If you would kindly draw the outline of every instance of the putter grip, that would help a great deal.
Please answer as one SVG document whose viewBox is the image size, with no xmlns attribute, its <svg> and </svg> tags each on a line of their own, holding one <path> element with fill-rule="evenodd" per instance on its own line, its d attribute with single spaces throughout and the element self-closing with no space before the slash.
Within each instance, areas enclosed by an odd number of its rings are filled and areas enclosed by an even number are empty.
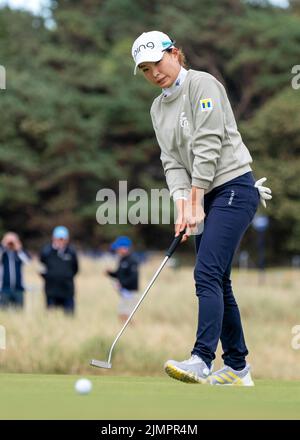
<svg viewBox="0 0 300 440">
<path fill-rule="evenodd" d="M 180 234 L 176 237 L 174 239 L 170 246 L 166 252 L 166 256 L 171 257 L 174 252 L 180 243 L 183 236 L 185 232 L 185 228 L 184 230 L 180 232 Z"/>
</svg>

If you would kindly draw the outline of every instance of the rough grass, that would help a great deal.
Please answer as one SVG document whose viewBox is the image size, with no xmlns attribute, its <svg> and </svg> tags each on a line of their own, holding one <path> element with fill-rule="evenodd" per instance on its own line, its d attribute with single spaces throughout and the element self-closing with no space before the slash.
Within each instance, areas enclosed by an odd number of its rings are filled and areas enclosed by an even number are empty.
<svg viewBox="0 0 300 440">
<path fill-rule="evenodd" d="M 77 310 L 74 318 L 69 318 L 59 311 L 49 313 L 45 310 L 41 279 L 37 274 L 37 263 L 33 262 L 26 270 L 25 278 L 29 289 L 27 293 L 25 310 L 19 313 L 12 311 L 0 311 L 0 324 L 5 326 L 7 337 L 7 350 L 0 350 L 0 372 L 21 373 L 57 373 L 150 376 L 163 374 L 162 366 L 166 360 L 172 358 L 183 359 L 189 357 L 196 331 L 197 301 L 194 292 L 193 267 L 165 268 L 147 296 L 134 318 L 134 324 L 129 326 L 115 347 L 113 358 L 113 367 L 111 371 L 94 369 L 88 365 L 91 358 L 106 360 L 110 346 L 121 326 L 117 316 L 118 297 L 109 280 L 103 274 L 104 269 L 112 265 L 110 261 L 96 260 L 81 258 L 81 273 L 77 279 Z M 233 282 L 236 297 L 241 309 L 247 343 L 250 353 L 248 360 L 252 365 L 255 378 L 266 379 L 300 379 L 300 351 L 292 348 L 292 328 L 300 322 L 300 272 L 289 270 L 269 270 L 263 281 L 255 271 L 233 272 Z M 141 268 L 141 291 L 147 285 L 162 260 L 162 256 L 157 256 Z M 219 348 L 216 363 L 216 368 L 221 365 Z"/>
</svg>

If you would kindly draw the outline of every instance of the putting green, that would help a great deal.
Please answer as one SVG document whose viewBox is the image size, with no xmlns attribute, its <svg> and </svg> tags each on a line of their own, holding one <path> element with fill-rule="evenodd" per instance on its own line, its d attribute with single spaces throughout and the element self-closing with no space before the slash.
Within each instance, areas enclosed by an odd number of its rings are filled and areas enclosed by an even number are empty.
<svg viewBox="0 0 300 440">
<path fill-rule="evenodd" d="M 257 380 L 254 388 L 229 387 L 216 387 L 187 384 L 175 381 L 166 377 L 117 377 L 101 375 L 89 377 L 93 384 L 93 391 L 88 395 L 78 395 L 74 389 L 74 384 L 79 376 L 61 375 L 0 374 L 0 419 L 94 419 L 103 420 L 130 419 L 137 420 L 166 419 L 170 420 L 187 419 L 300 419 L 300 382 L 274 381 Z"/>
</svg>

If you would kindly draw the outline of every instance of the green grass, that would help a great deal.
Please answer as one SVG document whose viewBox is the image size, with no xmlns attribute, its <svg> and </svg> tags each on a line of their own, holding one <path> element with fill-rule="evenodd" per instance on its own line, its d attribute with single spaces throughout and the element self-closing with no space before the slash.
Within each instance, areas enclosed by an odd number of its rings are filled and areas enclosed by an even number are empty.
<svg viewBox="0 0 300 440">
<path fill-rule="evenodd" d="M 93 391 L 88 395 L 78 395 L 74 389 L 74 384 L 78 377 L 73 375 L 0 374 L 0 419 L 96 419 L 100 420 L 121 419 L 145 420 L 158 419 L 280 419 L 299 419 L 300 395 L 300 382 L 293 381 L 257 380 L 255 388 L 221 387 L 216 387 L 197 385 L 190 385 L 171 380 L 167 377 L 135 377 L 89 376 L 93 383 Z"/>
</svg>

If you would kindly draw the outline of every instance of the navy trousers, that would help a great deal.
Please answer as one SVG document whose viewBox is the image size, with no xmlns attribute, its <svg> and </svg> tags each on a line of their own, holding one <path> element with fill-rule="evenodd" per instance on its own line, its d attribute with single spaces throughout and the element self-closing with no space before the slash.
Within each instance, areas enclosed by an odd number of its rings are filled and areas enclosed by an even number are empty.
<svg viewBox="0 0 300 440">
<path fill-rule="evenodd" d="M 225 364 L 237 370 L 243 369 L 246 364 L 245 358 L 248 353 L 244 338 L 239 310 L 233 294 L 230 276 L 233 257 L 241 239 L 254 217 L 259 201 L 259 192 L 254 186 L 255 182 L 251 171 L 214 189 L 204 197 L 204 210 L 206 214 L 203 233 L 195 237 L 196 241 L 196 263 L 194 273 L 196 292 L 199 301 L 198 326 L 196 340 L 192 353 L 200 356 L 210 368 L 220 339 L 223 351 L 222 357 Z"/>
<path fill-rule="evenodd" d="M 6 308 L 10 306 L 20 309 L 23 308 L 24 302 L 24 292 L 20 290 L 12 289 L 5 289 L 1 291 L 0 292 L 0 308 Z"/>
<path fill-rule="evenodd" d="M 74 298 L 73 296 L 63 298 L 48 296 L 46 297 L 47 307 L 49 309 L 59 308 L 57 307 L 63 308 L 64 312 L 71 315 L 74 314 L 75 305 Z"/>
</svg>

